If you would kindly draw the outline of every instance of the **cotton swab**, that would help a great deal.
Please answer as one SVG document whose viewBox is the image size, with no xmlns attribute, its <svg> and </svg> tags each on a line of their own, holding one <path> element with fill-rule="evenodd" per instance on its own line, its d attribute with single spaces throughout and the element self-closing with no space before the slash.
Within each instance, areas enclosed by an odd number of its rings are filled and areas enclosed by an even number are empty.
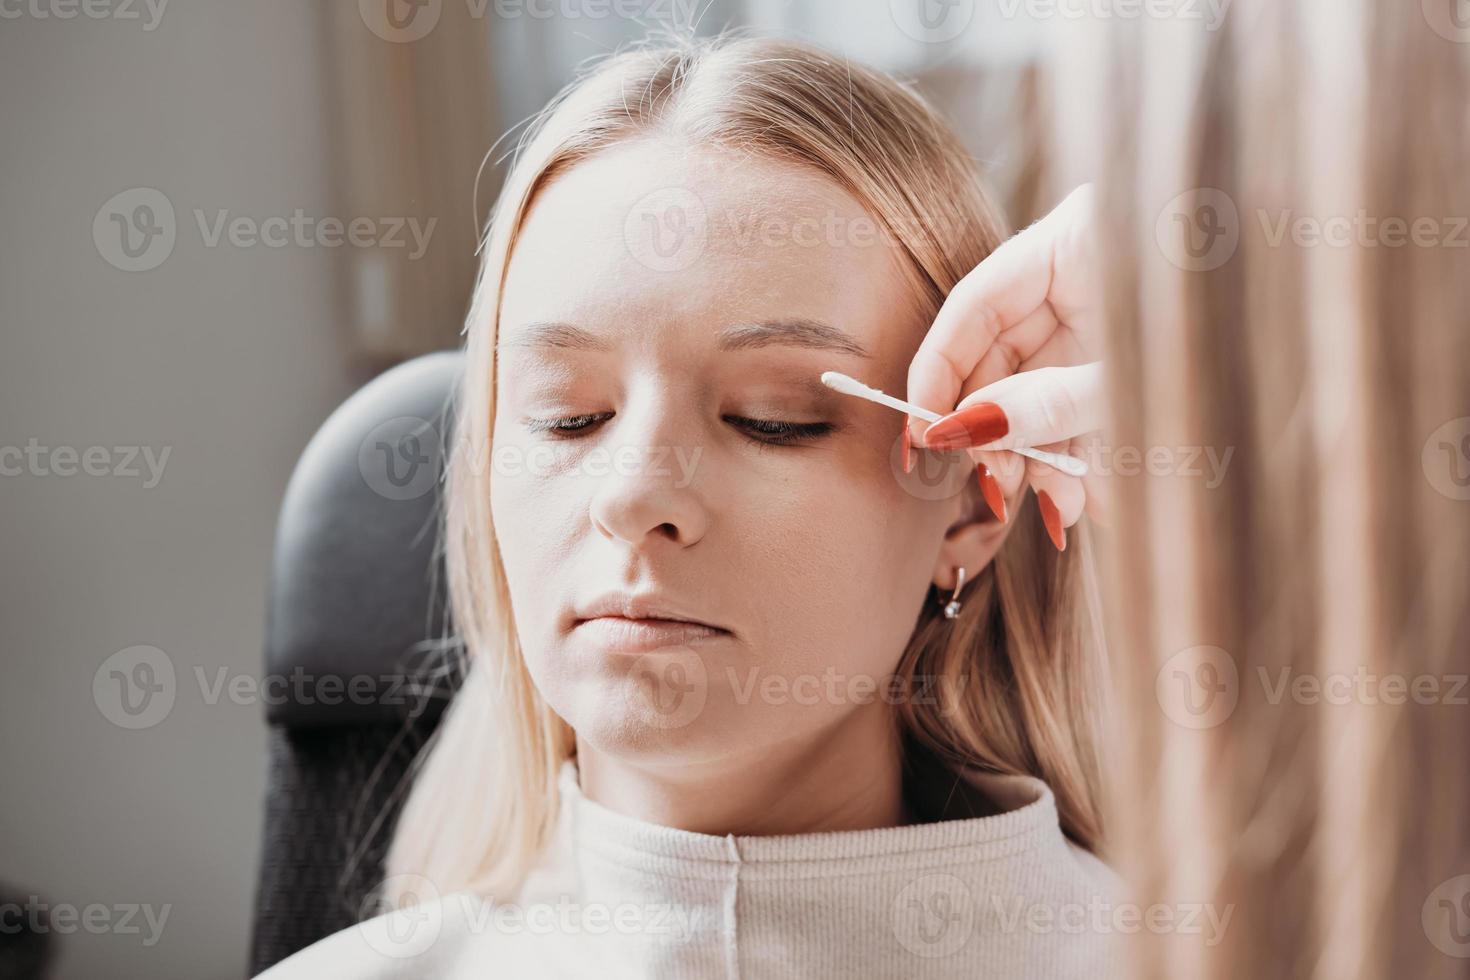
<svg viewBox="0 0 1470 980">
<path fill-rule="evenodd" d="M 827 371 L 820 376 L 821 382 L 828 387 L 841 393 L 865 399 L 923 419 L 932 423 L 941 418 L 939 414 L 919 407 L 872 388 L 842 373 Z M 1063 473 L 1076 477 L 1083 477 L 1089 472 L 1085 461 L 1071 456 L 1018 446 L 1008 450 L 1051 466 Z"/>
</svg>

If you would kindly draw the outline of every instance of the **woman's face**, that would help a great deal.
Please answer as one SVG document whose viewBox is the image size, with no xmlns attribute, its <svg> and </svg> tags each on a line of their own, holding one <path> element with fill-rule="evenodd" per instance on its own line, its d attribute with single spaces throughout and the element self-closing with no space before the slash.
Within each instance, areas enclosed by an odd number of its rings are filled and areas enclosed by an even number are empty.
<svg viewBox="0 0 1470 980">
<path fill-rule="evenodd" d="M 910 360 L 926 327 L 900 271 L 899 256 L 856 200 L 817 173 L 727 151 L 650 141 L 618 146 L 572 168 L 540 191 L 514 250 L 501 307 L 491 481 L 493 517 L 519 635 L 533 680 L 553 709 L 598 750 L 623 757 L 704 763 L 831 730 L 851 711 L 883 711 L 893 696 L 884 687 L 915 625 L 957 497 L 901 473 L 901 413 L 823 388 L 819 374 L 834 369 L 901 397 Z M 617 620 L 580 623 L 608 593 L 648 594 L 655 611 L 712 624 L 721 630 L 627 636 Z"/>
</svg>

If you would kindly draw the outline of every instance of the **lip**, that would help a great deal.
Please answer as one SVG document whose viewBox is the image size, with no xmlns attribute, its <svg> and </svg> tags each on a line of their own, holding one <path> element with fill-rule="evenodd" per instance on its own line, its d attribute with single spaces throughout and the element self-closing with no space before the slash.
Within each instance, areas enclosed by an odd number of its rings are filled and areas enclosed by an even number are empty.
<svg viewBox="0 0 1470 980">
<path fill-rule="evenodd" d="M 702 623 L 661 619 L 632 619 L 616 616 L 603 616 L 579 621 L 574 631 L 604 649 L 640 653 L 675 647 L 686 646 L 710 639 L 730 635 L 725 630 Z"/>
<path fill-rule="evenodd" d="M 661 621 L 690 624 L 712 628 L 717 631 L 728 632 L 723 626 L 704 619 L 689 610 L 682 608 L 677 601 L 661 593 L 647 592 L 640 593 L 606 592 L 579 606 L 575 612 L 574 625 L 600 618 L 613 617 L 633 621 Z"/>
</svg>

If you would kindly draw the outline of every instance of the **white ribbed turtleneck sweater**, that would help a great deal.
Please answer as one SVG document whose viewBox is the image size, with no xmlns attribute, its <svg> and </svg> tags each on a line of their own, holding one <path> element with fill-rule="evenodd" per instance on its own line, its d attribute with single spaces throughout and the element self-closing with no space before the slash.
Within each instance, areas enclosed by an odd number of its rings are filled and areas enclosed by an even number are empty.
<svg viewBox="0 0 1470 980">
<path fill-rule="evenodd" d="M 559 774 L 562 803 L 556 836 L 535 871 L 509 902 L 462 894 L 432 896 L 416 909 L 384 915 L 321 940 L 261 975 L 268 978 L 553 977 L 703 978 L 882 977 L 1100 978 L 1116 973 L 1118 931 L 1107 927 L 1119 899 L 1117 879 L 1100 861 L 1062 836 L 1051 790 L 1039 779 L 965 772 L 962 786 L 989 801 L 991 815 L 945 819 L 965 794 L 954 794 L 940 820 L 901 827 L 779 836 L 717 836 L 674 829 L 617 814 L 581 795 L 576 761 L 567 761 Z"/>
</svg>

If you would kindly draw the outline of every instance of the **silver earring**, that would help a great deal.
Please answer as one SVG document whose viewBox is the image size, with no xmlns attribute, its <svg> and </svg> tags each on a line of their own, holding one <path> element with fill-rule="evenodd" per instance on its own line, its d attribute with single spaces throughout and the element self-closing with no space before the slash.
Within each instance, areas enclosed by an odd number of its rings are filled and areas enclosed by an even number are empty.
<svg viewBox="0 0 1470 980">
<path fill-rule="evenodd" d="M 956 571 L 957 579 L 950 600 L 944 607 L 944 615 L 946 619 L 956 619 L 962 607 L 962 603 L 958 596 L 965 583 L 966 575 L 966 569 L 961 565 Z"/>
</svg>

